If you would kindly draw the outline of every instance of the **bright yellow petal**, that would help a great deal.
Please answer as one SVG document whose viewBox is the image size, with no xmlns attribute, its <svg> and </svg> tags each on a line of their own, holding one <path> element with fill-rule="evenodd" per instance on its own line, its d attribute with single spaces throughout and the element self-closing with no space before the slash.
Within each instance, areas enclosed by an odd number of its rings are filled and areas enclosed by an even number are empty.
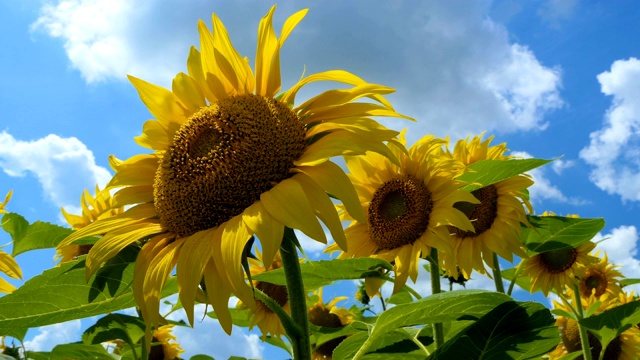
<svg viewBox="0 0 640 360">
<path fill-rule="evenodd" d="M 167 128 L 169 128 L 171 123 L 177 122 L 181 124 L 185 122 L 190 114 L 188 110 L 181 104 L 179 100 L 171 91 L 132 76 L 128 75 L 129 80 L 134 86 L 138 92 L 141 99 L 153 116 Z"/>
<path fill-rule="evenodd" d="M 276 6 L 272 6 L 269 12 L 261 19 L 258 30 L 258 42 L 256 56 L 256 95 L 271 97 L 279 91 L 280 85 L 280 73 L 279 60 L 276 65 L 273 60 L 279 52 L 279 42 L 274 32 L 272 24 L 273 14 Z"/>
<path fill-rule="evenodd" d="M 214 13 L 212 17 L 213 23 L 213 36 L 216 49 L 216 60 L 222 71 L 229 82 L 233 85 L 236 92 L 240 94 L 245 93 L 246 88 L 243 87 L 247 82 L 247 74 L 244 60 L 237 52 L 234 48 L 224 25 Z M 224 58 L 224 62 L 220 61 Z"/>
<path fill-rule="evenodd" d="M 144 298 L 144 282 L 148 269 L 150 263 L 165 246 L 173 239 L 173 235 L 161 234 L 151 239 L 143 246 L 138 255 L 134 267 L 133 290 L 134 297 L 143 316 L 148 313 Z"/>
<path fill-rule="evenodd" d="M 222 225 L 223 229 L 220 249 L 221 257 L 216 257 L 216 265 L 219 271 L 226 273 L 230 285 L 236 295 L 246 304 L 252 304 L 254 300 L 253 294 L 250 288 L 246 285 L 244 272 L 241 265 L 241 261 L 244 249 L 251 236 L 250 230 L 242 220 L 242 215 L 233 218 Z M 222 261 L 219 264 L 218 259 Z"/>
<path fill-rule="evenodd" d="M 154 183 L 155 175 L 159 165 L 159 160 L 157 156 L 152 154 L 139 154 L 141 155 L 136 155 L 120 163 L 116 173 L 109 183 L 106 188 L 111 188 L 115 187 L 139 185 L 150 185 Z"/>
<path fill-rule="evenodd" d="M 223 279 L 219 273 L 217 268 L 212 261 L 209 261 L 205 269 L 204 277 L 205 287 L 208 289 L 207 294 L 208 302 L 212 305 L 218 319 L 222 327 L 227 334 L 230 335 L 232 330 L 232 320 L 228 305 L 231 290 Z"/>
<path fill-rule="evenodd" d="M 22 279 L 22 274 L 21 270 L 19 266 L 13 257 L 4 251 L 0 251 L 0 271 L 6 274 L 10 277 L 17 279 Z"/>
<path fill-rule="evenodd" d="M 10 293 L 12 292 L 17 288 L 2 278 L 0 276 L 0 293 Z"/>
<path fill-rule="evenodd" d="M 280 246 L 284 233 L 284 226 L 271 216 L 261 203 L 260 201 L 257 201 L 244 211 L 242 215 L 245 223 L 258 237 L 261 243 L 263 252 L 262 257 L 265 268 L 269 268 Z"/>
<path fill-rule="evenodd" d="M 128 205 L 152 202 L 154 200 L 153 191 L 153 185 L 141 185 L 137 186 L 131 186 L 123 188 L 119 190 L 114 194 L 112 207 L 116 208 Z"/>
<path fill-rule="evenodd" d="M 173 80 L 172 85 L 172 91 L 180 100 L 182 104 L 186 107 L 189 113 L 195 113 L 202 107 L 207 106 L 204 94 L 198 82 L 185 73 L 178 73 Z"/>
</svg>

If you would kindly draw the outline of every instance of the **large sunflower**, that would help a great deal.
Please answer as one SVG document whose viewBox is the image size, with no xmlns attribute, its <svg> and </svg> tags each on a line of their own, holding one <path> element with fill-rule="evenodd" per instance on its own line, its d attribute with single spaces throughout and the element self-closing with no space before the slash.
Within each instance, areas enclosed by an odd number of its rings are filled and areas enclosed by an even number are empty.
<svg viewBox="0 0 640 360">
<path fill-rule="evenodd" d="M 436 248 L 443 254 L 440 258 L 445 271 L 455 271 L 455 263 L 451 258 L 451 244 L 448 226 L 453 226 L 469 231 L 473 231 L 473 226 L 460 210 L 454 208 L 454 204 L 462 201 L 472 203 L 478 202 L 470 193 L 459 189 L 464 184 L 453 179 L 462 171 L 455 161 L 442 157 L 442 148 L 447 142 L 429 135 L 422 138 L 410 148 L 406 152 L 394 145 L 388 147 L 400 161 L 398 166 L 386 158 L 374 152 L 363 156 L 345 158 L 353 182 L 367 216 L 366 221 L 354 219 L 344 212 L 342 214 L 344 220 L 353 220 L 345 232 L 349 249 L 340 254 L 340 258 L 359 257 L 378 257 L 394 263 L 395 279 L 394 292 L 398 291 L 410 276 L 415 283 L 418 273 L 418 261 L 421 256 L 428 256 L 432 248 Z M 327 247 L 327 252 L 340 250 L 337 244 Z M 367 290 L 370 296 L 376 291 Z M 399 140 L 404 144 L 404 137 Z"/>
<path fill-rule="evenodd" d="M 99 219 L 105 219 L 120 214 L 124 211 L 124 207 L 113 207 L 113 199 L 110 193 L 107 189 L 100 190 L 96 185 L 95 194 L 95 198 L 86 190 L 82 193 L 80 202 L 82 211 L 82 215 L 69 214 L 63 207 L 61 210 L 63 215 L 68 223 L 73 229 L 78 230 L 87 226 Z M 77 259 L 77 257 L 88 253 L 92 245 L 72 245 L 74 244 L 63 247 L 58 247 L 55 255 L 55 259 L 60 259 L 60 263 L 71 261 Z"/>
<path fill-rule="evenodd" d="M 22 279 L 22 273 L 20 267 L 12 256 L 5 252 L 0 250 L 0 272 L 4 273 L 8 276 L 15 279 Z M 7 281 L 0 277 L 0 293 L 9 293 L 16 289 L 15 287 Z M 4 202 L 0 203 L 0 214 L 6 214 L 7 212 L 4 208 L 11 198 L 12 194 L 12 191 L 9 191 L 5 198 Z"/>
<path fill-rule="evenodd" d="M 382 96 L 395 90 L 384 86 L 369 83 L 345 71 L 333 70 L 304 77 L 280 96 L 280 48 L 307 10 L 300 11 L 287 19 L 278 39 L 272 25 L 274 6 L 260 22 L 254 74 L 247 60 L 236 52 L 221 21 L 213 14 L 213 33 L 199 21 L 200 51 L 192 46 L 187 62 L 188 74 L 180 73 L 174 78 L 172 92 L 131 76 L 130 80 L 155 119 L 145 122 L 138 144 L 154 151 L 150 154 L 138 154 L 124 161 L 110 158 L 116 173 L 107 188 L 120 188 L 114 196 L 114 207 L 134 205 L 121 215 L 99 220 L 71 235 L 60 246 L 66 246 L 83 237 L 104 234 L 89 253 L 86 264 L 88 278 L 106 261 L 128 245 L 142 239 L 148 239 L 136 261 L 133 287 L 136 300 L 148 325 L 156 325 L 160 320 L 158 313 L 160 290 L 176 265 L 181 302 L 192 325 L 196 290 L 203 279 L 208 298 L 226 332 L 232 331 L 227 299 L 233 292 L 249 307 L 256 306 L 252 292 L 245 282 L 240 260 L 248 240 L 256 233 L 262 245 L 264 263 L 270 264 L 281 242 L 285 227 L 297 228 L 315 240 L 327 242 L 318 218 L 322 220 L 338 244 L 345 246 L 344 233 L 329 193 L 343 201 L 354 217 L 365 220 L 353 187 L 340 167 L 329 160 L 333 156 L 362 154 L 370 150 L 392 155 L 382 141 L 392 140 L 398 133 L 378 125 L 370 116 L 400 116 Z M 321 80 L 335 81 L 353 86 L 342 90 L 329 90 L 293 107 L 296 94 L 304 85 Z M 369 102 L 353 102 L 364 97 Z"/>
<path fill-rule="evenodd" d="M 634 360 L 639 358 L 640 354 L 640 330 L 636 327 L 631 327 L 615 338 L 608 345 L 604 352 L 604 359 L 617 360 Z M 549 359 L 554 360 L 562 358 L 568 354 L 582 349 L 579 332 L 578 323 L 574 319 L 558 316 L 556 319 L 556 325 L 560 331 L 561 341 L 553 351 L 547 355 Z M 607 300 L 602 302 L 594 314 L 602 313 L 601 312 L 629 302 L 633 300 L 633 294 L 620 293 L 617 297 L 612 297 Z M 602 349 L 602 345 L 594 335 L 588 332 L 588 339 L 593 359 L 598 359 L 600 353 Z M 582 298 L 582 305 L 584 311 L 593 305 L 594 297 L 589 298 Z M 560 309 L 566 312 L 572 311 L 566 304 L 553 301 L 554 309 Z M 570 290 L 568 293 L 573 294 Z"/>
<path fill-rule="evenodd" d="M 525 190 L 534 183 L 528 175 L 520 175 L 471 191 L 480 202 L 479 204 L 459 203 L 454 206 L 459 209 L 472 221 L 474 232 L 463 229 L 451 228 L 454 235 L 452 241 L 459 268 L 465 278 L 469 279 L 473 269 L 481 273 L 486 273 L 484 262 L 494 269 L 494 252 L 509 261 L 513 261 L 513 253 L 521 257 L 526 257 L 520 241 L 521 223 L 527 223 L 525 208 L 531 213 L 532 209 L 531 204 L 525 196 Z M 507 150 L 505 143 L 494 146 L 490 146 L 493 136 L 482 141 L 482 135 L 458 141 L 450 155 L 465 166 L 470 165 L 482 160 L 506 160 L 512 157 L 503 155 Z"/>
</svg>

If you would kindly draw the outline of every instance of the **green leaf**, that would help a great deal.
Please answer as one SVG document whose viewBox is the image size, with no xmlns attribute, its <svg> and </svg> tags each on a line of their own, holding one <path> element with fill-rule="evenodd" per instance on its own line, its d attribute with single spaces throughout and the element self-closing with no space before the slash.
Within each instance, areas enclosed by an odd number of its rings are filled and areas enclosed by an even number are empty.
<svg viewBox="0 0 640 360">
<path fill-rule="evenodd" d="M 341 259 L 314 261 L 309 261 L 300 265 L 305 287 L 309 290 L 313 290 L 328 285 L 337 280 L 342 280 L 361 279 L 374 276 L 381 276 L 380 269 L 392 270 L 392 266 L 386 260 L 371 258 L 358 258 L 354 259 Z M 286 285 L 286 280 L 283 267 L 263 273 L 253 275 L 254 280 L 262 281 L 280 285 Z"/>
<path fill-rule="evenodd" d="M 531 281 L 530 277 L 526 276 L 523 275 L 522 270 L 516 280 L 516 285 L 527 291 L 529 291 L 531 283 Z M 501 274 L 503 278 L 509 281 L 512 281 L 514 275 L 516 270 L 516 267 L 512 268 L 506 269 L 505 270 L 501 270 Z"/>
<path fill-rule="evenodd" d="M 13 247 L 12 256 L 16 256 L 25 252 L 38 249 L 53 248 L 58 245 L 61 241 L 73 232 L 73 230 L 49 223 L 38 221 L 30 225 L 27 220 L 19 214 L 13 213 L 5 214 L 2 220 L 3 222 L 2 226 L 5 231 L 10 234 L 13 240 Z"/>
<path fill-rule="evenodd" d="M 8 336 L 17 339 L 22 342 L 24 339 L 28 330 L 27 328 L 15 328 L 11 329 L 1 329 L 0 332 L 0 336 Z"/>
<path fill-rule="evenodd" d="M 546 216 L 542 217 L 534 216 L 527 216 L 533 228 L 525 228 L 521 238 L 530 256 L 538 253 L 570 247 L 574 248 L 592 239 L 598 232 L 602 230 L 605 224 L 604 219 L 598 218 L 574 218 L 555 216 Z"/>
<path fill-rule="evenodd" d="M 82 336 L 82 341 L 86 344 L 100 344 L 107 341 L 116 340 L 122 340 L 126 342 L 135 354 L 136 343 L 145 335 L 145 325 L 143 320 L 137 317 L 117 313 L 113 314 L 109 314 L 103 317 L 85 331 Z"/>
<path fill-rule="evenodd" d="M 505 180 L 546 164 L 554 160 L 530 158 L 530 159 L 492 160 L 494 159 L 481 160 L 468 166 L 467 169 L 473 170 L 458 177 L 458 179 L 471 183 L 463 188 L 468 191 L 472 191 L 482 187 L 497 183 L 501 181 Z"/>
<path fill-rule="evenodd" d="M 231 316 L 232 324 L 241 327 L 246 327 L 248 328 L 251 324 L 249 309 L 237 309 L 231 308 L 229 309 Z M 208 316 L 214 319 L 218 319 L 214 311 L 212 311 L 207 313 L 207 317 Z"/>
<path fill-rule="evenodd" d="M 462 331 L 432 354 L 428 359 L 528 359 L 539 358 L 556 347 L 559 341 L 557 329 L 554 325 L 554 320 L 549 310 L 542 305 L 534 302 L 522 302 L 508 301 L 499 305 Z"/>
<path fill-rule="evenodd" d="M 50 354 L 50 360 L 67 360 L 72 359 L 95 360 L 113 360 L 117 358 L 113 355 L 108 353 L 102 345 L 90 345 L 79 343 L 73 344 L 65 344 L 54 347 Z"/>
<path fill-rule="evenodd" d="M 365 332 L 359 332 L 354 335 L 349 337 L 342 342 L 340 344 L 333 352 L 333 359 L 340 360 L 353 359 L 356 354 L 368 338 L 368 334 Z"/>
<path fill-rule="evenodd" d="M 441 322 L 460 320 L 471 320 L 480 318 L 503 303 L 511 301 L 510 297 L 504 294 L 479 290 L 461 290 L 453 292 L 442 293 L 423 298 L 413 303 L 398 305 L 380 314 L 374 326 L 366 340 L 361 351 L 368 352 L 379 342 L 382 337 L 398 328 Z M 351 350 L 349 343 L 345 347 L 344 354 L 350 354 Z M 357 334 L 345 340 L 345 342 L 358 335 Z M 336 359 L 346 359 L 349 357 L 342 357 Z"/>
<path fill-rule="evenodd" d="M 127 248 L 105 264 L 89 282 L 85 282 L 85 260 L 79 260 L 62 264 L 30 279 L 12 293 L 0 298 L 0 334 L 15 328 L 36 327 L 103 314 L 136 306 L 131 287 L 133 276 L 134 263 L 138 250 L 133 248 Z M 162 292 L 163 297 L 177 293 L 177 282 L 174 278 L 170 278 Z"/>
<path fill-rule="evenodd" d="M 212 357 L 207 355 L 200 354 L 198 354 L 191 357 L 190 360 L 216 360 Z"/>
<path fill-rule="evenodd" d="M 281 338 L 277 337 L 269 336 L 267 336 L 264 341 L 269 344 L 280 348 L 284 350 L 292 356 L 293 356 L 293 351 L 290 345 Z"/>
<path fill-rule="evenodd" d="M 598 314 L 581 320 L 580 323 L 601 342 L 602 349 L 606 349 L 609 343 L 619 335 L 633 326 L 640 323 L 640 300 L 636 300 L 604 311 Z"/>
<path fill-rule="evenodd" d="M 640 283 L 640 279 L 636 278 L 625 278 L 620 280 L 620 285 L 623 287 L 632 285 Z"/>
<path fill-rule="evenodd" d="M 388 298 L 386 302 L 389 304 L 396 304 L 394 305 L 409 303 L 413 301 L 413 297 L 409 291 L 406 286 L 400 289 L 397 293 L 393 294 Z"/>
</svg>

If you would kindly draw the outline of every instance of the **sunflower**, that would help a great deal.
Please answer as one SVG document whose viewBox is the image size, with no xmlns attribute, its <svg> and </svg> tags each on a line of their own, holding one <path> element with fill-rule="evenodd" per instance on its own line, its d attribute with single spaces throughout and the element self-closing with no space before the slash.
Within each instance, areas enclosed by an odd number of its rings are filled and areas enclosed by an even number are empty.
<svg viewBox="0 0 640 360">
<path fill-rule="evenodd" d="M 527 188 L 534 184 L 529 175 L 519 175 L 472 191 L 480 203 L 473 204 L 461 202 L 454 205 L 472 221 L 474 231 L 450 227 L 453 234 L 452 243 L 460 271 L 465 278 L 469 279 L 473 269 L 482 274 L 486 273 L 485 263 L 494 268 L 494 253 L 512 262 L 514 253 L 522 258 L 526 257 L 520 241 L 521 223 L 528 223 L 526 216 L 525 208 L 531 213 L 533 208 L 525 195 Z M 506 143 L 490 146 L 493 136 L 483 140 L 481 135 L 470 139 L 460 140 L 456 143 L 453 152 L 448 154 L 466 167 L 479 161 L 488 159 L 495 160 L 507 160 L 513 157 L 503 155 L 507 151 Z"/>
<path fill-rule="evenodd" d="M 257 299 L 255 308 L 249 310 L 251 320 L 250 329 L 256 324 L 261 331 L 263 340 L 269 335 L 279 337 L 286 333 L 282 324 L 279 318 L 270 308 Z M 277 285 L 265 282 L 255 281 L 254 287 L 262 291 L 284 309 L 286 313 L 290 314 L 289 298 L 286 286 L 282 285 Z M 276 254 L 270 266 L 264 266 L 262 253 L 256 249 L 257 259 L 249 258 L 250 268 L 250 273 L 253 275 L 265 272 L 269 269 L 277 269 L 282 267 L 282 261 L 279 250 Z M 240 310 L 248 307 L 240 301 L 237 306 Z"/>
<path fill-rule="evenodd" d="M 598 257 L 598 252 L 594 255 L 599 261 L 585 266 L 584 275 L 580 278 L 578 284 L 582 298 L 588 298 L 593 295 L 597 300 L 606 300 L 609 296 L 617 297 L 622 291 L 620 284 L 620 280 L 623 276 L 612 263 L 609 263 L 606 253 L 602 259 Z"/>
<path fill-rule="evenodd" d="M 81 196 L 81 201 L 82 215 L 77 215 L 69 214 L 63 207 L 61 210 L 63 215 L 68 223 L 73 229 L 78 230 L 87 226 L 99 219 L 105 219 L 120 214 L 124 212 L 124 207 L 113 207 L 113 199 L 110 193 L 107 189 L 100 190 L 99 186 L 96 186 L 94 198 L 86 189 Z M 77 259 L 77 257 L 88 253 L 92 245 L 72 245 L 56 249 L 55 259 L 61 259 L 60 263 L 71 261 Z"/>
<path fill-rule="evenodd" d="M 418 261 L 420 257 L 429 255 L 432 247 L 438 249 L 443 255 L 441 259 L 445 270 L 455 271 L 455 263 L 450 259 L 451 251 L 449 226 L 454 226 L 469 231 L 473 231 L 473 226 L 460 210 L 454 208 L 454 204 L 461 201 L 473 203 L 479 202 L 469 193 L 459 188 L 464 184 L 453 179 L 461 172 L 456 170 L 455 161 L 442 157 L 442 147 L 447 141 L 429 135 L 422 138 L 406 151 L 394 145 L 389 146 L 399 160 L 399 165 L 392 163 L 388 158 L 376 153 L 370 153 L 365 156 L 347 157 L 346 162 L 351 178 L 367 216 L 366 221 L 354 219 L 345 212 L 341 213 L 343 220 L 352 220 L 345 232 L 349 249 L 340 254 L 339 258 L 362 257 L 374 257 L 383 259 L 394 263 L 395 278 L 394 283 L 394 293 L 403 287 L 409 277 L 415 282 L 418 274 Z M 339 250 L 338 244 L 333 244 L 325 250 L 329 252 Z M 367 287 L 368 296 L 373 296 L 374 290 Z M 404 146 L 405 140 L 401 134 L 400 141 Z"/>
<path fill-rule="evenodd" d="M 4 273 L 8 276 L 15 279 L 22 279 L 22 273 L 20 267 L 12 256 L 5 252 L 0 250 L 0 272 Z M 12 284 L 0 277 L 0 293 L 11 293 L 15 288 Z M 12 195 L 12 191 L 9 191 L 5 198 L 4 202 L 0 204 L 0 214 L 6 214 L 7 212 L 4 208 L 10 199 Z"/>
<path fill-rule="evenodd" d="M 631 360 L 638 359 L 640 352 L 640 330 L 636 327 L 631 327 L 610 342 L 604 352 L 604 359 L 619 360 Z M 552 352 L 547 355 L 551 360 L 559 359 L 571 352 L 582 350 L 579 332 L 578 324 L 575 320 L 561 316 L 557 316 L 556 325 L 559 329 L 561 336 L 561 342 Z M 612 297 L 602 303 L 595 312 L 597 314 L 603 311 L 629 302 L 633 300 L 633 294 L 620 293 L 618 297 Z M 598 359 L 602 346 L 595 336 L 588 332 L 589 344 L 591 348 L 591 353 L 593 359 Z M 561 309 L 567 312 L 573 311 L 565 304 L 553 301 L 554 309 Z M 588 309 L 592 303 L 588 298 L 582 298 L 582 306 L 584 310 Z"/>
<path fill-rule="evenodd" d="M 341 223 L 328 193 L 342 200 L 354 217 L 365 220 L 355 190 L 340 167 L 328 159 L 335 156 L 363 154 L 370 150 L 393 156 L 383 142 L 392 140 L 398 133 L 378 124 L 371 116 L 406 117 L 397 113 L 383 96 L 395 91 L 387 87 L 369 83 L 345 71 L 333 70 L 304 77 L 284 93 L 277 95 L 281 87 L 279 49 L 308 10 L 298 12 L 287 19 L 278 39 L 272 25 L 274 6 L 260 22 L 254 74 L 247 60 L 236 52 L 221 21 L 213 14 L 213 33 L 199 21 L 200 51 L 192 46 L 187 62 L 188 74 L 180 73 L 174 78 L 172 92 L 129 75 L 130 80 L 155 119 L 144 123 L 142 135 L 135 139 L 139 145 L 151 149 L 153 153 L 136 155 L 124 161 L 111 157 L 111 165 L 117 172 L 106 188 L 118 188 L 113 207 L 133 205 L 122 214 L 97 221 L 69 236 L 60 246 L 66 246 L 83 237 L 104 234 L 91 250 L 86 261 L 88 279 L 103 263 L 125 247 L 139 240 L 147 240 L 136 260 L 133 288 L 137 303 L 149 327 L 160 322 L 158 312 L 160 291 L 176 265 L 179 295 L 190 323 L 193 324 L 193 306 L 198 286 L 203 279 L 204 288 L 217 290 L 207 292 L 207 298 L 226 332 L 232 332 L 227 298 L 234 292 L 249 308 L 256 306 L 251 289 L 245 282 L 240 260 L 246 244 L 254 233 L 260 239 L 265 263 L 270 265 L 281 242 L 285 227 L 298 229 L 317 241 L 327 242 L 318 218 L 326 225 L 334 239 L 343 247 L 346 243 Z M 304 85 L 322 80 L 341 82 L 352 86 L 346 89 L 326 91 L 294 107 L 295 96 Z M 353 102 L 366 97 L 368 102 Z"/>
<path fill-rule="evenodd" d="M 586 274 L 585 267 L 598 262 L 598 259 L 588 254 L 595 247 L 595 243 L 590 241 L 575 247 L 566 247 L 537 254 L 525 259 L 523 276 L 528 276 L 531 280 L 530 292 L 535 292 L 540 288 L 546 297 L 551 290 L 561 291 L 567 286 L 572 287 L 575 281 L 575 277 L 584 278 Z"/>
<path fill-rule="evenodd" d="M 318 292 L 319 300 L 309 308 L 308 313 L 309 322 L 317 326 L 332 328 L 342 328 L 354 321 L 355 315 L 350 311 L 346 309 L 337 307 L 336 304 L 340 301 L 347 299 L 347 297 L 338 297 L 334 299 L 328 304 L 324 304 L 322 297 L 322 288 Z M 331 359 L 334 350 L 347 336 L 341 336 L 325 342 L 318 346 L 313 346 L 311 358 L 314 360 L 327 359 Z"/>
<path fill-rule="evenodd" d="M 179 343 L 173 342 L 178 338 L 170 332 L 174 325 L 170 324 L 161 326 L 154 331 L 152 340 L 155 345 L 152 345 L 149 354 L 149 360 L 170 360 L 179 359 L 179 355 L 184 352 Z"/>
</svg>

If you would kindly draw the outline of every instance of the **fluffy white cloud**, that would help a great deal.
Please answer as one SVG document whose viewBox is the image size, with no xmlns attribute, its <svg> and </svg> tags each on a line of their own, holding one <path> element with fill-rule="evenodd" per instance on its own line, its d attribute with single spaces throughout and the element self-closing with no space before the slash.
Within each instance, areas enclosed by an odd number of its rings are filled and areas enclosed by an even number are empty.
<svg viewBox="0 0 640 360">
<path fill-rule="evenodd" d="M 417 3 L 388 3 L 383 6 L 371 6 L 365 3 L 309 3 L 311 11 L 284 48 L 283 61 L 285 84 L 296 81 L 305 64 L 310 73 L 341 67 L 354 72 L 370 81 L 395 87 L 398 91 L 393 100 L 398 110 L 422 120 L 418 125 L 403 121 L 393 125 L 414 127 L 416 131 L 409 134 L 411 142 L 424 133 L 426 125 L 432 134 L 460 136 L 485 130 L 504 132 L 544 129 L 547 125 L 543 118 L 547 112 L 562 106 L 559 90 L 561 83 L 560 69 L 544 66 L 527 46 L 511 42 L 507 28 L 489 18 L 490 3 L 465 0 L 450 1 L 425 1 Z M 63 0 L 44 5 L 31 28 L 62 40 L 72 67 L 78 70 L 89 83 L 125 78 L 126 73 L 168 86 L 174 73 L 183 70 L 188 49 L 191 44 L 197 44 L 196 18 L 209 19 L 210 12 L 215 11 L 226 24 L 236 47 L 253 61 L 257 23 L 267 10 L 268 3 L 249 7 L 232 3 L 210 3 L 191 0 L 182 2 L 179 10 L 158 0 L 143 0 L 133 4 L 124 0 Z M 284 18 L 302 6 L 281 0 L 280 9 L 275 15 L 278 29 Z"/>
<path fill-rule="evenodd" d="M 582 199 L 567 196 L 556 186 L 551 183 L 547 176 L 545 167 L 541 167 L 529 171 L 528 174 L 532 177 L 534 184 L 529 189 L 531 201 L 535 203 L 541 203 L 547 200 L 563 203 L 568 203 L 574 205 L 583 205 L 586 201 Z M 527 152 L 515 151 L 510 154 L 512 155 L 524 158 L 532 158 L 533 156 Z M 558 173 L 563 168 L 569 167 L 565 163 L 554 169 Z"/>
<path fill-rule="evenodd" d="M 612 229 L 611 233 L 605 234 L 598 234 L 593 241 L 602 241 L 597 245 L 595 250 L 602 250 L 607 253 L 609 261 L 617 265 L 621 266 L 620 271 L 627 278 L 640 278 L 640 262 L 636 257 L 638 253 L 638 241 L 640 238 L 636 226 L 621 226 L 616 228 Z M 640 285 L 632 285 L 625 289 L 635 291 L 636 295 L 640 290 Z"/>
<path fill-rule="evenodd" d="M 599 74 L 597 78 L 601 85 L 602 92 L 606 95 L 613 96 L 612 103 L 605 116 L 603 128 L 590 134 L 590 144 L 580 152 L 580 157 L 594 167 L 590 174 L 590 179 L 601 189 L 610 194 L 620 195 L 623 201 L 640 201 L 640 85 L 640 60 L 633 58 L 626 60 L 619 60 L 612 63 L 611 70 Z"/>
<path fill-rule="evenodd" d="M 81 141 L 74 137 L 62 138 L 54 134 L 32 141 L 25 141 L 16 139 L 10 134 L 4 131 L 0 135 L 0 167 L 7 175 L 15 177 L 22 177 L 30 173 L 36 177 L 42 186 L 47 198 L 57 206 L 69 209 L 77 209 L 81 193 L 85 189 L 93 189 L 96 184 L 103 186 L 110 180 L 111 176 L 108 170 L 96 164 L 94 154 Z"/>
<path fill-rule="evenodd" d="M 74 320 L 66 322 L 38 328 L 38 334 L 33 337 L 33 339 L 24 342 L 24 347 L 30 351 L 50 351 L 57 345 L 79 341 L 82 334 L 80 320 Z"/>
</svg>

